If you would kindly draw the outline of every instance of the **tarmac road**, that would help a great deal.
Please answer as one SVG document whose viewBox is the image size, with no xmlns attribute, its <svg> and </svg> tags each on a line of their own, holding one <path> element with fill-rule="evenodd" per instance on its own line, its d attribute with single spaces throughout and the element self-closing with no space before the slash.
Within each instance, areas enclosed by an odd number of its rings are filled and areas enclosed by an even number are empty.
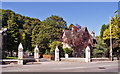
<svg viewBox="0 0 120 74">
<path fill-rule="evenodd" d="M 111 61 L 113 62 L 109 61 L 105 62 L 106 61 L 102 62 L 94 62 L 88 63 L 72 62 L 60 62 L 51 61 L 47 62 L 41 62 L 29 63 L 25 65 L 22 66 L 18 65 L 10 64 L 12 65 L 2 65 L 2 72 L 118 72 L 118 61 Z"/>
</svg>

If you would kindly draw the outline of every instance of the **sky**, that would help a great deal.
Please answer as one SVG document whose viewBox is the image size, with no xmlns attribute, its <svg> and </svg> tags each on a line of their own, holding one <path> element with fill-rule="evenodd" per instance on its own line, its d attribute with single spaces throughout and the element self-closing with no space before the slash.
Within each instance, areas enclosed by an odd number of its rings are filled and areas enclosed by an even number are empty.
<svg viewBox="0 0 120 74">
<path fill-rule="evenodd" d="M 52 15 L 56 15 L 62 17 L 63 17 L 63 19 L 67 22 L 67 26 L 69 26 L 72 22 L 75 26 L 75 24 L 78 24 L 83 27 L 87 27 L 89 31 L 90 34 L 93 30 L 95 31 L 95 35 L 98 36 L 100 33 L 101 26 L 104 24 L 107 24 L 109 22 L 109 18 L 113 16 L 115 16 L 114 11 L 117 10 L 118 10 L 118 2 L 3 2 L 2 5 L 2 9 L 9 9 L 13 11 L 18 14 L 20 14 L 24 16 L 28 16 L 33 18 L 37 18 L 42 21 L 46 19 L 46 18 L 51 16 Z"/>
</svg>

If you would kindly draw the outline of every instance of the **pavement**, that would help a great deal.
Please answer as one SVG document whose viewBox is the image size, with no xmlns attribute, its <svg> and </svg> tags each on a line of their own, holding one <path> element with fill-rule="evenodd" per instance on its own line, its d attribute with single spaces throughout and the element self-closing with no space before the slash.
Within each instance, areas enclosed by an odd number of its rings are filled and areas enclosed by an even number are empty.
<svg viewBox="0 0 120 74">
<path fill-rule="evenodd" d="M 2 67 L 2 72 L 118 72 L 118 61 L 108 61 L 94 62 L 88 63 L 72 62 L 65 62 L 59 61 L 61 62 L 49 61 L 44 60 L 40 62 L 30 62 L 25 65 L 10 64 L 8 65 L 1 65 Z"/>
</svg>

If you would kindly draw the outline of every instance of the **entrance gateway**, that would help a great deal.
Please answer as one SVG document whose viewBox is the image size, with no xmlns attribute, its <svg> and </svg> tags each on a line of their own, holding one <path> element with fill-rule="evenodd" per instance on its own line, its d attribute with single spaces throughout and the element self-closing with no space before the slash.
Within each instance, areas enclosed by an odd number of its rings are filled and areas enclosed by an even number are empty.
<svg viewBox="0 0 120 74">
<path fill-rule="evenodd" d="M 23 56 L 23 47 L 21 43 L 20 43 L 18 47 L 18 63 L 19 65 L 23 65 L 23 59 L 24 61 Z M 34 50 L 34 57 L 35 61 L 39 62 L 39 50 L 37 44 Z M 29 59 L 28 58 L 28 60 L 29 60 Z"/>
<path fill-rule="evenodd" d="M 20 42 L 18 49 L 18 64 L 23 65 L 23 47 L 21 43 Z M 85 55 L 86 53 L 85 58 L 85 62 L 90 62 L 90 47 L 88 46 L 87 45 L 86 49 L 85 53 L 86 51 Z M 38 55 L 39 53 L 38 54 L 39 50 L 37 44 L 34 51 L 34 57 L 35 61 L 39 62 L 39 57 Z M 55 61 L 60 61 L 59 52 L 58 46 L 57 48 L 56 46 L 55 53 Z"/>
</svg>

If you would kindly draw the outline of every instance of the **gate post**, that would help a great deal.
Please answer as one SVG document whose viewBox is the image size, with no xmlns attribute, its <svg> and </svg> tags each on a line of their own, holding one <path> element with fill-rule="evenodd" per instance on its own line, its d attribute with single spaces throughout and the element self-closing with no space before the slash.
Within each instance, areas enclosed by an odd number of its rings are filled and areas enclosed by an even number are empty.
<svg viewBox="0 0 120 74">
<path fill-rule="evenodd" d="M 85 52 L 86 52 L 85 55 L 85 61 L 86 63 L 90 62 L 90 48 L 91 47 L 87 46 Z"/>
<path fill-rule="evenodd" d="M 35 61 L 39 62 L 39 50 L 37 44 L 34 50 L 34 57 Z"/>
<path fill-rule="evenodd" d="M 18 49 L 18 64 L 23 65 L 23 47 L 21 43 L 20 42 Z"/>
<path fill-rule="evenodd" d="M 58 47 L 56 47 L 55 52 L 55 61 L 59 61 L 60 60 L 59 57 L 59 51 Z"/>
<path fill-rule="evenodd" d="M 6 58 L 6 53 L 5 55 L 6 47 L 7 35 L 7 28 L 0 28 L 0 52 L 1 56 L 0 54 L 0 59 L 5 58 Z"/>
</svg>

